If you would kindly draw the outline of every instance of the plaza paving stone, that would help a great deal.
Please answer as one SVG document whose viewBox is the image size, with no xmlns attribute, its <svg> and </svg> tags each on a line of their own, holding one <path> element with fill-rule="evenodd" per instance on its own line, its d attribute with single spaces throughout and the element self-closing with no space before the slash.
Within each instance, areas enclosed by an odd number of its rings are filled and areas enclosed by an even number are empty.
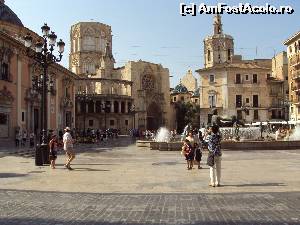
<svg viewBox="0 0 300 225">
<path fill-rule="evenodd" d="M 64 156 L 59 154 L 57 169 L 51 170 L 48 166 L 40 167 L 34 166 L 34 159 L 25 155 L 2 153 L 0 159 L 0 224 L 57 224 L 133 224 L 240 224 L 300 224 L 300 150 L 276 151 L 224 151 L 222 165 L 222 187 L 214 188 L 208 186 L 208 168 L 205 164 L 203 169 L 186 170 L 185 162 L 179 152 L 159 152 L 136 147 L 129 138 L 122 138 L 100 145 L 80 145 L 76 147 L 77 155 L 73 165 L 74 171 L 69 171 L 63 168 Z M 206 161 L 206 152 L 202 160 Z"/>
<path fill-rule="evenodd" d="M 28 191 L 0 190 L 0 224 L 42 224 L 46 225 L 71 224 L 171 224 L 274 224 L 300 224 L 300 192 L 282 193 L 236 193 L 214 194 L 115 194 L 48 192 Z"/>
</svg>

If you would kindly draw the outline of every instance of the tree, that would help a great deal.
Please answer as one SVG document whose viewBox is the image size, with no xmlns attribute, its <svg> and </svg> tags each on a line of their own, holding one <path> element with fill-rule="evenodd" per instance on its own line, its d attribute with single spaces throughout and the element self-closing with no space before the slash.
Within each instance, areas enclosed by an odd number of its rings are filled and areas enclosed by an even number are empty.
<svg viewBox="0 0 300 225">
<path fill-rule="evenodd" d="M 187 103 L 181 102 L 177 102 L 175 106 L 176 112 L 177 128 L 178 132 L 182 132 L 184 128 L 187 124 L 191 124 L 194 127 L 199 127 L 200 120 L 199 115 L 200 117 L 200 110 L 199 106 L 196 105 L 189 102 Z"/>
</svg>

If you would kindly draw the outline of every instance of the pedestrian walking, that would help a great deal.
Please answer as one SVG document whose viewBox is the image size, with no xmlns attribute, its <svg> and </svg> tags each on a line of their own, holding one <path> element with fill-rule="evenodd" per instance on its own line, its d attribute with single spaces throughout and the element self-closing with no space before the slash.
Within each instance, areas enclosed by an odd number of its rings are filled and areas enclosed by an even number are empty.
<svg viewBox="0 0 300 225">
<path fill-rule="evenodd" d="M 70 164 L 73 159 L 74 161 L 75 155 L 73 147 L 73 139 L 70 132 L 70 128 L 68 127 L 66 127 L 65 130 L 65 134 L 63 136 L 63 140 L 64 148 L 66 155 L 67 159 L 66 160 L 66 164 L 64 165 L 67 169 L 72 170 Z"/>
<path fill-rule="evenodd" d="M 219 131 L 219 127 L 217 125 L 213 125 L 208 131 L 208 135 L 206 136 L 205 141 L 208 145 L 208 154 L 207 163 L 210 168 L 210 181 L 209 186 L 215 187 L 216 186 L 220 186 L 221 178 L 221 158 L 222 154 L 221 149 L 221 135 Z"/>
<path fill-rule="evenodd" d="M 22 146 L 25 147 L 27 140 L 27 133 L 26 129 L 25 129 L 22 134 Z"/>
<path fill-rule="evenodd" d="M 16 131 L 15 136 L 15 143 L 16 147 L 19 147 L 20 145 L 20 132 L 18 131 Z"/>
<path fill-rule="evenodd" d="M 33 148 L 34 146 L 34 138 L 35 136 L 33 132 L 30 132 L 29 139 L 30 148 Z"/>
<path fill-rule="evenodd" d="M 49 149 L 50 149 L 49 153 L 50 167 L 53 169 L 55 169 L 55 161 L 57 158 L 57 152 L 58 140 L 56 135 L 52 135 L 51 139 L 49 143 Z"/>
</svg>

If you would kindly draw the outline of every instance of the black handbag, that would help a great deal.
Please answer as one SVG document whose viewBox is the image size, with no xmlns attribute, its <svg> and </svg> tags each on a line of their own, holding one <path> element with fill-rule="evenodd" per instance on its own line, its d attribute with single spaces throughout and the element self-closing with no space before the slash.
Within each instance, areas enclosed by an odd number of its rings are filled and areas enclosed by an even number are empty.
<svg viewBox="0 0 300 225">
<path fill-rule="evenodd" d="M 215 166 L 214 165 L 214 154 L 210 152 L 208 154 L 207 161 L 207 165 L 211 167 Z"/>
</svg>

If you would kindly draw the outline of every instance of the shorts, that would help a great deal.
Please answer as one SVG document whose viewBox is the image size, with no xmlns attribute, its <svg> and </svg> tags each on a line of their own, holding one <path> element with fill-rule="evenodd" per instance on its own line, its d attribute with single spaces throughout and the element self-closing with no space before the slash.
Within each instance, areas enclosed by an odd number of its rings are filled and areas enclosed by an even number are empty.
<svg viewBox="0 0 300 225">
<path fill-rule="evenodd" d="M 57 152 L 52 150 L 49 155 L 49 159 L 50 161 L 58 159 L 57 158 Z"/>
</svg>

